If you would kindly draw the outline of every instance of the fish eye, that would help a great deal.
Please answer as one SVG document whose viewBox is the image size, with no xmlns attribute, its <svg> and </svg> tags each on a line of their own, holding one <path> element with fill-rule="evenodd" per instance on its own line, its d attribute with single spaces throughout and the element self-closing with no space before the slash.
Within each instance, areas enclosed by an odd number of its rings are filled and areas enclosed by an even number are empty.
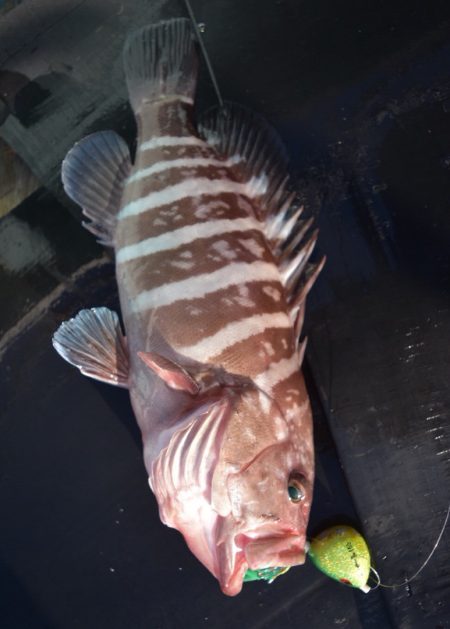
<svg viewBox="0 0 450 629">
<path fill-rule="evenodd" d="M 301 473 L 295 472 L 290 475 L 288 483 L 288 492 L 289 498 L 291 502 L 296 503 L 300 502 L 304 500 L 306 496 L 305 485 L 305 478 Z"/>
</svg>

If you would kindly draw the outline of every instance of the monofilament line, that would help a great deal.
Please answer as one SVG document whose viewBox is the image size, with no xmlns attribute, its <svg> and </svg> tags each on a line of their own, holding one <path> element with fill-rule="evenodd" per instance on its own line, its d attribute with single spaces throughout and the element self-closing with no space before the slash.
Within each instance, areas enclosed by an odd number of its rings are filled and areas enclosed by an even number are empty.
<svg viewBox="0 0 450 629">
<path fill-rule="evenodd" d="M 422 571 L 428 563 L 435 552 L 441 540 L 447 525 L 449 519 L 450 513 L 450 504 L 449 504 L 444 522 L 438 537 L 431 551 L 425 560 L 416 572 L 412 576 L 405 579 L 402 583 L 394 584 L 383 584 L 377 571 L 372 567 L 371 570 L 376 576 L 378 583 L 371 589 L 377 589 L 378 587 L 389 588 L 396 588 L 404 586 L 408 584 L 416 578 Z"/>
<path fill-rule="evenodd" d="M 213 69 L 210 61 L 209 56 L 203 41 L 202 36 L 189 1 L 190 0 L 184 0 L 186 8 L 193 26 L 199 45 L 207 67 L 221 110 L 224 104 Z"/>
</svg>

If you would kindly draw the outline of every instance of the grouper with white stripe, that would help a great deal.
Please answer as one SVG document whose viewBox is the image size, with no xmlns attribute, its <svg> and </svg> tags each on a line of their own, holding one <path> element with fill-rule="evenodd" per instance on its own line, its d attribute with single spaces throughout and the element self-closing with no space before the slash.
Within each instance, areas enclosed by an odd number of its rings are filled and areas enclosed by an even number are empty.
<svg viewBox="0 0 450 629">
<path fill-rule="evenodd" d="M 194 125 L 193 106 L 197 65 L 196 46 L 188 20 L 177 19 L 140 29 L 126 40 L 124 51 L 125 75 L 138 129 L 137 151 L 133 164 L 126 144 L 114 131 L 94 133 L 75 145 L 63 162 L 62 177 L 66 193 L 83 208 L 87 227 L 104 244 L 114 248 L 121 309 L 126 336 L 122 332 L 117 314 L 102 307 L 81 311 L 75 318 L 61 325 L 52 339 L 57 352 L 87 376 L 127 388 L 142 434 L 145 464 L 163 523 L 180 530 L 193 553 L 219 581 L 223 591 L 231 596 L 241 591 L 245 571 L 296 565 L 304 562 L 306 530 L 312 498 L 314 463 L 311 409 L 300 369 L 305 345 L 300 339 L 306 296 L 323 265 L 308 262 L 318 234 L 307 235 L 312 222 L 300 219 L 301 211 L 290 192 L 284 148 L 268 124 L 246 110 L 231 104 L 209 112 Z"/>
</svg>

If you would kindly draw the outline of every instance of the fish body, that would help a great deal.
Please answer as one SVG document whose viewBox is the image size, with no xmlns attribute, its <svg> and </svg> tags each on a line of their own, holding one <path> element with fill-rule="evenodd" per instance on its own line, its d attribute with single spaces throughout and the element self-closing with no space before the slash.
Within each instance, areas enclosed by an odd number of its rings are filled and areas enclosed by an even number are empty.
<svg viewBox="0 0 450 629">
<path fill-rule="evenodd" d="M 239 593 L 246 570 L 299 564 L 304 562 L 306 528 L 311 504 L 314 469 L 311 410 L 300 367 L 304 345 L 299 343 L 305 297 L 322 265 L 306 266 L 316 238 L 303 239 L 309 223 L 300 223 L 287 191 L 282 148 L 270 129 L 245 110 L 231 106 L 208 115 L 195 127 L 193 109 L 197 57 L 188 21 L 174 20 L 140 30 L 126 42 L 124 57 L 129 92 L 139 131 L 134 165 L 122 140 L 110 132 L 95 134 L 74 147 L 63 164 L 63 181 L 67 193 L 80 204 L 91 222 L 86 226 L 106 244 L 114 246 L 121 308 L 126 335 L 125 342 L 116 315 L 102 308 L 82 312 L 55 332 L 54 346 L 67 360 L 92 377 L 127 387 L 143 439 L 144 458 L 151 486 L 158 501 L 162 521 L 180 531 L 192 551 L 217 579 L 226 595 Z"/>
</svg>

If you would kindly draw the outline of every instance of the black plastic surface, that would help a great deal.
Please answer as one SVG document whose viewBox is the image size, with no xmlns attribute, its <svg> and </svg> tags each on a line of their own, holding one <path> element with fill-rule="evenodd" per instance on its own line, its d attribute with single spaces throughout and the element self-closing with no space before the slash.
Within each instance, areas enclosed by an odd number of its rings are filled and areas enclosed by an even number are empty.
<svg viewBox="0 0 450 629">
<path fill-rule="evenodd" d="M 390 2 L 366 3 L 283 0 L 192 1 L 224 96 L 252 107 L 269 118 L 285 140 L 308 212 L 315 215 L 321 229 L 318 247 L 329 259 L 308 304 L 307 375 L 315 412 L 318 470 L 310 532 L 330 522 L 349 522 L 363 529 L 384 582 L 398 583 L 413 574 L 433 548 L 450 501 L 449 377 L 450 373 L 450 168 L 450 6 L 444 2 Z M 113 127 L 132 141 L 134 129 L 120 68 L 120 47 L 128 29 L 160 16 L 185 15 L 183 5 L 175 2 L 89 2 L 25 2 L 7 13 L 0 27 L 0 88 L 7 72 L 26 77 L 26 91 L 18 80 L 19 101 L 10 101 L 10 112 L 0 132 L 52 192 L 37 194 L 0 222 L 0 372 L 0 563 L 0 626 L 9 629 L 94 629 L 206 627 L 265 627 L 442 629 L 450 626 L 450 534 L 448 529 L 427 567 L 409 586 L 363 594 L 330 581 L 310 564 L 290 571 L 272 584 L 248 583 L 239 598 L 224 598 L 215 582 L 187 550 L 180 536 L 160 523 L 141 458 L 140 438 L 125 392 L 86 379 L 56 356 L 49 341 L 56 326 L 83 306 L 118 306 L 112 262 L 56 199 L 63 200 L 58 181 L 58 167 L 69 144 L 95 129 Z M 213 103 L 214 94 L 204 73 L 198 94 L 201 108 Z"/>
</svg>

